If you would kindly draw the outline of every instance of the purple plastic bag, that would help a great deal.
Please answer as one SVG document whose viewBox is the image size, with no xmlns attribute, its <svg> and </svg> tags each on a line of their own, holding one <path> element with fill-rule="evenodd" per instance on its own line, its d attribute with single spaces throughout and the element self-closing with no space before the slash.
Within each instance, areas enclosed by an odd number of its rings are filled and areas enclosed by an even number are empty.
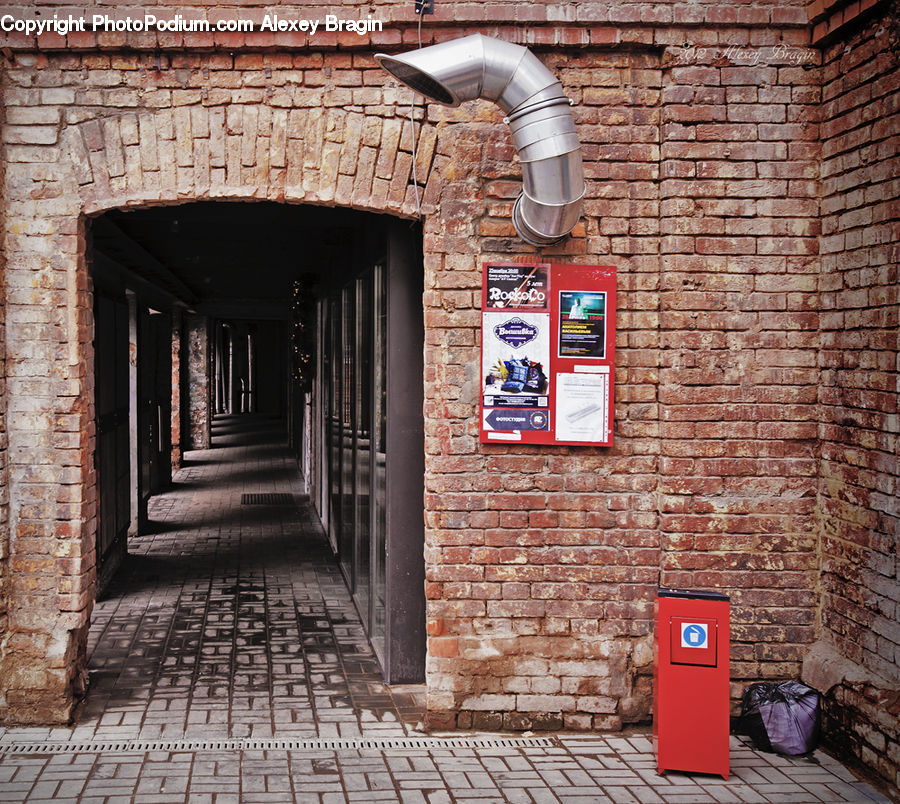
<svg viewBox="0 0 900 804">
<path fill-rule="evenodd" d="M 763 683 L 752 684 L 744 691 L 739 730 L 750 737 L 757 748 L 787 755 L 798 755 L 807 753 L 815 749 L 818 743 L 820 723 L 820 696 L 818 692 L 796 681 L 787 681 L 779 684 Z"/>
</svg>

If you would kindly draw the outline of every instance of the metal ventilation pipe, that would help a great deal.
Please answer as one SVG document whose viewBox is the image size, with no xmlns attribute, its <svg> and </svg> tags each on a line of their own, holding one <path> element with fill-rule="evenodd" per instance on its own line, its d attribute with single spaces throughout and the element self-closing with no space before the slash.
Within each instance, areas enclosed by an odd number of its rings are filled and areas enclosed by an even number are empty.
<svg viewBox="0 0 900 804">
<path fill-rule="evenodd" d="M 530 244 L 542 246 L 558 242 L 570 233 L 580 216 L 585 187 L 580 144 L 568 101 L 559 81 L 527 48 L 504 41 L 476 34 L 396 56 L 376 53 L 378 63 L 400 81 L 435 102 L 455 107 L 464 101 L 480 98 L 494 101 L 504 110 L 522 166 L 523 189 L 515 204 L 512 217 L 517 233 Z"/>
</svg>

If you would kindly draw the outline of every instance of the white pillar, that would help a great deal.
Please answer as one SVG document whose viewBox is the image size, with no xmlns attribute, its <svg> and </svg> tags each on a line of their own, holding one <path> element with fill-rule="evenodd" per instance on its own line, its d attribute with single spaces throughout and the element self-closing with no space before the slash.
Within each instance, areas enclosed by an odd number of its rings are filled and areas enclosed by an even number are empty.
<svg viewBox="0 0 900 804">
<path fill-rule="evenodd" d="M 256 409 L 255 400 L 256 384 L 255 369 L 253 335 L 248 331 L 247 338 L 247 412 L 254 413 Z"/>
<path fill-rule="evenodd" d="M 131 290 L 125 290 L 128 307 L 128 333 L 129 365 L 128 372 L 129 406 L 128 416 L 129 428 L 129 458 L 130 518 L 128 530 L 128 536 L 138 535 L 139 515 L 139 487 L 140 469 L 138 459 L 138 349 L 138 313 L 136 296 Z"/>
</svg>

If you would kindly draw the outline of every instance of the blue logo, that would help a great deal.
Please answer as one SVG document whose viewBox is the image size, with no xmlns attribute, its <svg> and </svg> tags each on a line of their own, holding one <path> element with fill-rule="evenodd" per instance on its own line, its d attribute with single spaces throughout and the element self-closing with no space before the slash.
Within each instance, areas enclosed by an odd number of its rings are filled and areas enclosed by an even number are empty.
<svg viewBox="0 0 900 804">
<path fill-rule="evenodd" d="M 682 623 L 681 628 L 681 647 L 694 648 L 703 648 L 707 647 L 708 637 L 708 626 L 704 624 L 692 623 Z"/>
<path fill-rule="evenodd" d="M 526 344 L 536 339 L 539 333 L 538 328 L 516 317 L 494 327 L 494 333 L 496 337 L 514 349 L 517 349 Z"/>
</svg>

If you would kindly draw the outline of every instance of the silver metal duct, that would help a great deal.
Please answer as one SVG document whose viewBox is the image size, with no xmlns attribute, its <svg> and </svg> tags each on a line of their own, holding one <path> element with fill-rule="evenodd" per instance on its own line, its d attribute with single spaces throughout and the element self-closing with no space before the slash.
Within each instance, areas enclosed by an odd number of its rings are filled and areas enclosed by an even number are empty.
<svg viewBox="0 0 900 804">
<path fill-rule="evenodd" d="M 504 110 L 522 166 L 523 189 L 515 204 L 512 217 L 515 228 L 523 239 L 537 246 L 549 245 L 566 237 L 578 221 L 585 189 L 580 145 L 568 101 L 559 81 L 527 48 L 500 40 L 476 34 L 396 56 L 376 54 L 378 63 L 400 81 L 433 101 L 450 106 L 458 106 L 461 102 L 481 98 L 494 101 Z"/>
</svg>

